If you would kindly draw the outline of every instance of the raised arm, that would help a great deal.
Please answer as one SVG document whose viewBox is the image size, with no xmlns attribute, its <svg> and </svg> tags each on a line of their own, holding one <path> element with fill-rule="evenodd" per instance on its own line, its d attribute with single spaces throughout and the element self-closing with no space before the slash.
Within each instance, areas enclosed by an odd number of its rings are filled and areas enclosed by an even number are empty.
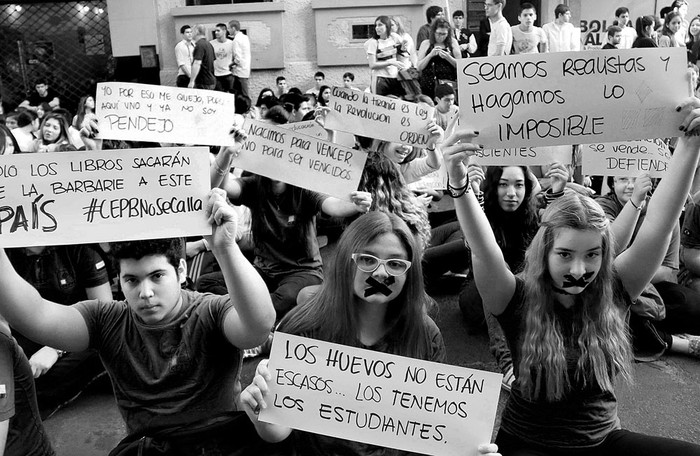
<svg viewBox="0 0 700 456">
<path fill-rule="evenodd" d="M 648 204 L 648 214 L 631 246 L 615 259 L 615 266 L 630 297 L 636 299 L 658 268 L 666 251 L 671 231 L 678 219 L 686 199 L 697 164 L 700 145 L 700 99 L 691 98 L 678 108 L 687 114 L 679 128 L 686 133 L 680 140 L 669 165 L 668 170 Z"/>
<path fill-rule="evenodd" d="M 81 351 L 88 348 L 89 340 L 87 325 L 81 314 L 73 307 L 61 305 L 43 299 L 37 290 L 16 273 L 4 250 L 0 248 L 0 312 L 10 324 L 14 328 L 29 338 L 41 344 L 67 351 Z"/>
<path fill-rule="evenodd" d="M 627 247 L 631 239 L 645 201 L 647 193 L 651 190 L 652 186 L 651 177 L 647 174 L 643 174 L 636 179 L 632 195 L 628 201 L 629 204 L 625 204 L 621 212 L 612 221 L 611 227 L 616 243 L 616 251 L 620 252 Z"/>
<path fill-rule="evenodd" d="M 236 243 L 237 215 L 233 208 L 228 205 L 225 193 L 220 189 L 212 189 L 207 202 L 207 209 L 213 229 L 212 236 L 205 236 L 221 268 L 230 299 L 234 304 L 234 308 L 227 313 L 223 325 L 223 331 L 230 343 L 242 349 L 254 347 L 265 341 L 274 324 L 275 312 L 268 290 L 263 280 L 244 256 Z"/>
<path fill-rule="evenodd" d="M 234 144 L 230 146 L 222 146 L 214 159 L 210 165 L 210 178 L 211 188 L 219 187 L 224 188 L 228 183 L 231 165 L 233 159 L 238 156 L 243 145 L 247 138 L 247 135 L 243 129 L 234 126 L 230 132 L 231 136 L 234 140 Z M 237 194 L 233 196 L 229 195 L 232 198 L 237 198 Z"/>
<path fill-rule="evenodd" d="M 455 193 L 455 207 L 460 224 L 471 252 L 476 285 L 483 300 L 485 308 L 495 315 L 502 314 L 515 291 L 515 278 L 505 262 L 502 252 L 498 245 L 488 220 L 468 183 L 466 161 L 481 146 L 469 142 L 476 136 L 476 132 L 461 132 L 453 135 L 444 142 L 442 149 L 449 179 L 448 190 Z"/>
</svg>

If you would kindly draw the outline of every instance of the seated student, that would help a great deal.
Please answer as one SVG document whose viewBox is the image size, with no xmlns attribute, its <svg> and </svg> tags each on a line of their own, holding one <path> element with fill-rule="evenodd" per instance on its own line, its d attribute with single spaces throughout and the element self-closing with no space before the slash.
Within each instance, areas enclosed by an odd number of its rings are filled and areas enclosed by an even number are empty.
<svg viewBox="0 0 700 456">
<path fill-rule="evenodd" d="M 323 285 L 305 294 L 306 299 L 283 319 L 278 329 L 290 334 L 392 354 L 443 363 L 445 354 L 444 340 L 437 326 L 428 315 L 430 300 L 423 290 L 420 261 L 421 249 L 408 227 L 398 216 L 379 211 L 373 211 L 361 216 L 350 225 L 340 238 L 327 278 Z M 263 439 L 272 442 L 283 441 L 293 434 L 293 445 L 301 454 L 361 456 L 366 455 L 409 455 L 407 451 L 391 450 L 364 443 L 320 435 L 259 421 L 257 413 L 271 404 L 268 385 L 273 375 L 267 365 L 267 360 L 263 360 L 258 366 L 252 383 L 240 394 L 241 404 Z M 498 451 L 494 445 L 481 445 L 480 454 Z M 465 448 L 465 454 L 472 452 Z"/>
<path fill-rule="evenodd" d="M 450 124 L 459 115 L 459 108 L 455 105 L 456 99 L 456 94 L 452 86 L 448 84 L 438 84 L 435 89 L 435 108 L 434 121 L 445 131 L 447 131 Z"/>
<path fill-rule="evenodd" d="M 11 130 L 13 135 L 17 141 L 19 148 L 16 152 L 29 152 L 34 145 L 35 138 L 34 133 L 39 127 L 39 122 L 37 116 L 34 112 L 27 110 L 19 113 L 16 118 L 17 127 Z"/>
<path fill-rule="evenodd" d="M 87 245 L 63 245 L 61 246 L 41 246 L 7 249 L 6 254 L 16 272 L 39 292 L 42 298 L 63 305 L 69 305 L 87 299 L 112 302 L 112 294 L 106 264 L 97 252 Z M 96 378 L 104 373 L 104 369 L 97 353 L 93 350 L 74 352 L 68 352 L 33 342 L 23 334 L 16 332 L 15 337 L 27 356 L 36 381 L 37 397 L 42 419 L 47 419 L 62 406 L 76 397 Z"/>
<path fill-rule="evenodd" d="M 677 271 L 679 267 L 680 243 L 679 226 L 676 222 L 665 245 L 665 256 L 641 294 L 637 304 L 630 317 L 630 326 L 632 330 L 635 353 L 643 359 L 660 356 L 665 350 L 700 357 L 700 337 L 686 335 L 685 333 L 700 334 L 700 294 L 691 289 L 677 283 Z M 627 176 L 609 177 L 608 184 L 611 190 L 608 194 L 599 197 L 595 200 L 603 209 L 611 224 L 618 251 L 622 251 L 632 243 L 646 221 L 646 213 L 647 194 L 652 190 L 652 181 L 647 173 L 636 178 Z M 663 306 L 666 315 L 648 315 L 658 306 Z M 649 310 L 634 312 L 644 304 L 653 307 Z"/>
<path fill-rule="evenodd" d="M 485 175 L 478 165 L 469 165 L 470 185 L 481 204 L 499 248 L 509 269 L 515 273 L 520 272 L 525 259 L 525 253 L 538 228 L 539 215 L 538 209 L 547 205 L 550 201 L 563 194 L 569 175 L 566 167 L 560 163 L 553 163 L 546 176 L 551 180 L 550 190 L 540 200 L 539 183 L 526 166 L 489 166 Z M 512 357 L 499 324 L 491 313 L 484 309 L 482 295 L 478 289 L 472 267 L 459 297 L 459 305 L 466 323 L 470 329 L 478 328 L 485 322 L 487 327 L 491 352 L 504 376 L 503 387 L 509 389 L 514 379 Z M 483 181 L 483 193 L 480 193 L 480 185 Z"/>
<path fill-rule="evenodd" d="M 545 212 L 536 235 L 526 252 L 524 271 L 516 275 L 508 268 L 485 215 L 468 185 L 466 160 L 481 147 L 472 142 L 478 133 L 466 130 L 462 151 L 446 151 L 444 159 L 459 219 L 471 249 L 475 280 L 486 309 L 498 318 L 511 348 L 517 378 L 504 410 L 496 441 L 505 455 L 619 455 L 654 456 L 666 454 L 700 455 L 699 445 L 621 430 L 614 388 L 616 377 L 630 381 L 632 374 L 632 353 L 625 322 L 626 314 L 660 263 L 669 233 L 680 214 L 698 159 L 700 140 L 695 131 L 699 124 L 700 99 L 682 102 L 683 119 L 679 130 L 690 132 L 680 142 L 670 162 L 667 176 L 661 182 L 650 202 L 650 210 L 654 215 L 641 228 L 636 240 L 627 250 L 616 256 L 609 223 L 602 209 L 590 198 L 571 191 L 551 204 Z"/>
<path fill-rule="evenodd" d="M 212 187 L 220 187 L 226 190 L 228 196 L 234 204 L 243 204 L 251 209 L 251 229 L 255 247 L 255 268 L 264 280 L 272 296 L 272 301 L 279 321 L 295 304 L 299 290 L 307 286 L 321 283 L 324 277 L 319 246 L 317 240 L 315 219 L 319 211 L 334 217 L 345 217 L 368 211 L 371 201 L 370 195 L 364 191 L 351 193 L 352 203 L 261 176 L 255 175 L 234 179 L 228 171 L 235 162 L 246 136 L 242 130 L 233 128 L 235 145 L 221 149 L 211 168 Z M 196 289 L 220 293 L 221 289 L 220 273 L 213 273 L 201 277 Z"/>
<path fill-rule="evenodd" d="M 4 319 L 0 315 L 0 456 L 55 456 L 54 452 L 39 415 L 33 378 L 31 369 L 24 353 L 12 336 L 9 327 Z"/>
<path fill-rule="evenodd" d="M 21 153 L 18 143 L 13 134 L 6 126 L 0 124 L 0 155 L 10 155 L 16 153 Z"/>
<path fill-rule="evenodd" d="M 113 243 L 111 252 L 118 261 L 120 282 L 127 300 L 113 302 L 83 301 L 72 306 L 63 306 L 44 299 L 15 272 L 4 251 L 0 251 L 0 311 L 15 328 L 40 343 L 68 351 L 79 351 L 91 348 L 98 350 L 112 382 L 117 403 L 129 434 L 121 446 L 147 444 L 157 431 L 167 427 L 204 428 L 213 419 L 234 412 L 242 349 L 255 346 L 265 341 L 274 322 L 274 310 L 263 281 L 242 255 L 235 242 L 237 221 L 223 191 L 214 188 L 205 199 L 206 212 L 213 227 L 213 233 L 207 240 L 224 274 L 229 292 L 227 296 L 205 295 L 180 289 L 186 275 L 183 243 L 180 238 Z M 236 429 L 227 429 L 223 437 L 230 437 L 236 445 L 243 444 L 249 433 L 236 434 Z M 213 454 L 221 439 L 203 442 L 205 454 Z"/>
<path fill-rule="evenodd" d="M 313 111 L 315 103 L 314 104 L 315 96 L 307 94 L 302 95 L 290 92 L 280 98 L 280 102 L 291 115 L 289 122 L 301 122 L 308 113 Z"/>
<path fill-rule="evenodd" d="M 533 4 L 529 3 L 521 3 L 519 7 L 519 12 L 518 19 L 520 24 L 511 27 L 513 38 L 513 54 L 528 54 L 548 52 L 548 47 L 547 36 L 543 29 L 534 25 L 537 18 L 536 10 Z"/>
<path fill-rule="evenodd" d="M 20 103 L 19 108 L 24 108 L 34 112 L 36 112 L 42 104 L 46 103 L 49 110 L 60 106 L 60 99 L 58 93 L 50 87 L 45 79 L 39 77 L 34 84 L 34 89 L 28 98 Z"/>
</svg>

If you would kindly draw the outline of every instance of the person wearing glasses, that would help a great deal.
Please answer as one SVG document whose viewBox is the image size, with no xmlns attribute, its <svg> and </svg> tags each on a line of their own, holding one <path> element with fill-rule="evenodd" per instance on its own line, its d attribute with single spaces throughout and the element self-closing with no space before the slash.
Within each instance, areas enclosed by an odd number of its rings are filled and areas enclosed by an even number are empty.
<svg viewBox="0 0 700 456">
<path fill-rule="evenodd" d="M 373 211 L 361 216 L 350 225 L 340 238 L 326 281 L 310 293 L 305 293 L 305 300 L 283 319 L 277 330 L 300 336 L 403 356 L 438 362 L 444 362 L 445 348 L 441 332 L 427 313 L 431 301 L 424 291 L 420 258 L 421 249 L 407 225 L 396 215 L 378 211 Z M 241 393 L 240 402 L 262 438 L 270 442 L 281 442 L 293 434 L 293 445 L 307 454 L 380 455 L 404 455 L 408 452 L 386 449 L 359 442 L 319 435 L 259 421 L 257 413 L 271 404 L 268 386 L 273 377 L 264 359 L 258 366 L 252 383 Z M 494 445 L 482 445 L 479 452 L 495 456 L 497 449 Z"/>
<path fill-rule="evenodd" d="M 420 84 L 423 93 L 431 98 L 435 97 L 435 85 L 446 83 L 456 88 L 457 73 L 456 68 L 457 63 L 456 59 L 461 57 L 461 52 L 457 41 L 454 37 L 450 23 L 446 19 L 438 18 L 432 23 L 429 38 L 422 43 L 418 51 L 418 60 L 417 67 L 421 72 Z"/>
<path fill-rule="evenodd" d="M 503 16 L 502 11 L 506 4 L 506 0 L 486 0 L 484 4 L 485 12 L 486 16 L 489 20 L 491 28 L 487 53 L 488 56 L 493 56 L 508 55 L 512 47 L 513 37 L 511 27 L 507 20 Z"/>
</svg>

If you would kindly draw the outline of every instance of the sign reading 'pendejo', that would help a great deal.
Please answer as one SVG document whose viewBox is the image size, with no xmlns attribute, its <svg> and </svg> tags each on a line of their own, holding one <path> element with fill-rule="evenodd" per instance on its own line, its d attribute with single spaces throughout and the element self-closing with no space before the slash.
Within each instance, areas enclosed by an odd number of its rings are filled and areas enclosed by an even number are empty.
<svg viewBox="0 0 700 456">
<path fill-rule="evenodd" d="M 99 137 L 106 139 L 209 145 L 225 145 L 233 143 L 229 133 L 233 122 L 235 111 L 235 98 L 233 94 L 215 91 L 131 83 L 107 82 L 97 84 L 96 110 L 99 124 Z"/>
<path fill-rule="evenodd" d="M 686 66 L 686 50 L 681 48 L 646 48 L 642 49 L 551 53 L 467 59 L 459 60 L 458 74 L 460 105 L 460 128 L 470 128 L 480 132 L 478 142 L 488 147 L 524 147 L 594 143 L 676 136 L 683 115 L 674 109 L 689 96 L 689 84 Z"/>
<path fill-rule="evenodd" d="M 108 155 L 88 151 L 45 154 L 20 154 L 0 156 L 0 247 L 12 247 L 92 243 L 113 241 L 212 234 L 205 212 L 205 200 L 210 189 L 209 162 L 206 148 L 158 148 L 156 149 L 110 150 Z"/>
<path fill-rule="evenodd" d="M 499 397 L 502 375 L 345 346 L 276 332 L 268 366 L 272 375 L 266 408 L 260 412 L 260 420 L 316 433 L 425 454 L 445 456 L 476 456 L 478 445 L 490 442 Z"/>
</svg>

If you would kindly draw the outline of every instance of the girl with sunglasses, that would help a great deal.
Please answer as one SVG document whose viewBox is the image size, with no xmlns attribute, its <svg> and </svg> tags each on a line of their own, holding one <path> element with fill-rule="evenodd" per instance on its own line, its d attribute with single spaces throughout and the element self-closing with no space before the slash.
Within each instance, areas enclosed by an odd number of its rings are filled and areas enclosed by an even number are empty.
<svg viewBox="0 0 700 456">
<path fill-rule="evenodd" d="M 427 313 L 430 300 L 424 291 L 420 259 L 421 251 L 418 242 L 405 223 L 397 215 L 375 211 L 361 216 L 350 225 L 340 238 L 328 275 L 324 283 L 311 292 L 301 292 L 299 305 L 281 321 L 278 330 L 288 333 L 335 343 L 437 362 L 444 361 L 445 349 L 440 331 Z M 293 435 L 293 445 L 307 454 L 380 455 L 405 455 L 404 451 L 381 448 L 363 443 L 323 436 L 258 421 L 256 411 L 269 406 L 268 385 L 272 377 L 265 360 L 259 364 L 253 381 L 240 396 L 241 404 L 263 439 L 270 442 L 279 442 Z M 497 449 L 492 445 L 481 445 L 480 452 L 493 455 Z"/>
</svg>

